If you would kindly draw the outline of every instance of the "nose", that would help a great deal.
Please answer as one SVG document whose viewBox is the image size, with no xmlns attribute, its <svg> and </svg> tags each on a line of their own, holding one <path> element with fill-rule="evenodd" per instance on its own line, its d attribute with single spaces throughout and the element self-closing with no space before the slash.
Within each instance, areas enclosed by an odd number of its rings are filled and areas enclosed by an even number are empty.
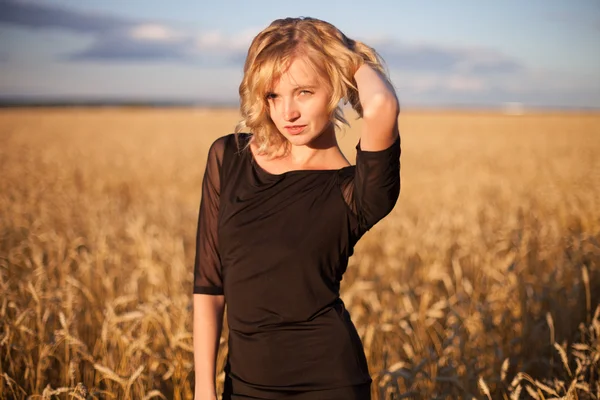
<svg viewBox="0 0 600 400">
<path fill-rule="evenodd" d="M 300 113 L 297 106 L 294 101 L 293 99 L 290 99 L 285 102 L 283 113 L 283 116 L 286 121 L 290 121 L 291 122 L 298 119 L 300 117 Z"/>
</svg>

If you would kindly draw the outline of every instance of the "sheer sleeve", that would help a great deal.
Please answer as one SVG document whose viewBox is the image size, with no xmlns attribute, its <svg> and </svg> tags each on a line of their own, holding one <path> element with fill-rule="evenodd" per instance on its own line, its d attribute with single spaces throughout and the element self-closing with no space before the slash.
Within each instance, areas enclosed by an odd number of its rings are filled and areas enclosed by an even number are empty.
<svg viewBox="0 0 600 400">
<path fill-rule="evenodd" d="M 357 218 L 359 226 L 362 232 L 366 231 L 391 212 L 396 203 L 399 196 L 401 183 L 400 182 L 400 137 L 388 148 L 380 151 L 363 151 L 360 147 L 360 140 L 356 147 L 357 151 L 355 173 L 342 183 L 342 191 L 346 202 Z"/>
<path fill-rule="evenodd" d="M 225 144 L 225 138 L 219 138 L 210 147 L 203 180 L 196 239 L 196 252 L 194 266 L 194 285 L 193 294 L 222 295 L 223 291 L 221 268 L 221 262 L 219 252 L 217 229 L 221 186 L 221 173 Z"/>
</svg>

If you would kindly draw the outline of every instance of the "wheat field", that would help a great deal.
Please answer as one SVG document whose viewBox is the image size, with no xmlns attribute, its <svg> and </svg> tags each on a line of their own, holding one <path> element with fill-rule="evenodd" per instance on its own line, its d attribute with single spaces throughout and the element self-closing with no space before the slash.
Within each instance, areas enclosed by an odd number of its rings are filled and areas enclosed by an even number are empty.
<svg viewBox="0 0 600 400">
<path fill-rule="evenodd" d="M 342 282 L 342 296 L 362 337 L 373 381 L 373 399 L 551 399 L 600 399 L 600 113 L 534 113 L 517 116 L 491 112 L 439 112 L 414 110 L 401 113 L 402 157 L 402 192 L 394 211 L 360 241 Z M 238 117 L 236 110 L 182 109 L 22 109 L 0 110 L 0 399 L 193 399 L 192 308 L 192 267 L 196 224 L 206 153 L 214 138 L 232 132 Z M 361 122 L 348 114 L 352 127 L 339 134 L 341 148 L 352 162 Z M 227 330 L 225 326 L 219 360 L 218 391 L 222 386 Z"/>
</svg>

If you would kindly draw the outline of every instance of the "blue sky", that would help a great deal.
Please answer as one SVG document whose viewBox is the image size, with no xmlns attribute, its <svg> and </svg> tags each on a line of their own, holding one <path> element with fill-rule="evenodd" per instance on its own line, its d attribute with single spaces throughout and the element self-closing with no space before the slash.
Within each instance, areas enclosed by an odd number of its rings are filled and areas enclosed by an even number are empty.
<svg viewBox="0 0 600 400">
<path fill-rule="evenodd" d="M 123 99 L 236 102 L 244 57 L 252 37 L 276 18 L 291 16 L 311 16 L 330 21 L 351 38 L 363 41 L 378 50 L 385 60 L 402 103 L 406 106 L 451 105 L 500 105 L 506 102 L 521 102 L 525 105 L 555 107 L 600 107 L 600 0 L 540 0 L 491 2 L 474 0 L 412 1 L 373 0 L 357 2 L 330 0 L 279 1 L 259 0 L 248 1 L 158 0 L 0 0 L 0 97 L 23 96 L 40 98 Z"/>
</svg>

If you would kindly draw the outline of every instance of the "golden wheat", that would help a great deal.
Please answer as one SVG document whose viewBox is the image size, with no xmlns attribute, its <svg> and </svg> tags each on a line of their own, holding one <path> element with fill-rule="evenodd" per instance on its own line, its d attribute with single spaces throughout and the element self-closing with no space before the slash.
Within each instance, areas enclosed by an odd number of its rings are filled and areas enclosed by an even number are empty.
<svg viewBox="0 0 600 400">
<path fill-rule="evenodd" d="M 361 240 L 342 283 L 342 295 L 363 340 L 373 378 L 373 398 L 506 398 L 600 398 L 600 116 L 596 114 L 530 114 L 510 116 L 486 112 L 412 112 L 400 115 L 402 138 L 402 194 L 395 210 Z M 190 399 L 194 396 L 191 326 L 191 286 L 196 222 L 205 157 L 213 139 L 230 132 L 237 121 L 237 112 L 225 110 L 60 109 L 54 110 L 3 110 L 0 119 L 0 399 L 50 398 L 135 399 Z M 350 118 L 353 128 L 340 135 L 341 148 L 352 162 L 361 123 Z M 225 325 L 218 361 L 218 390 L 222 390 L 223 372 L 227 349 Z"/>
</svg>

